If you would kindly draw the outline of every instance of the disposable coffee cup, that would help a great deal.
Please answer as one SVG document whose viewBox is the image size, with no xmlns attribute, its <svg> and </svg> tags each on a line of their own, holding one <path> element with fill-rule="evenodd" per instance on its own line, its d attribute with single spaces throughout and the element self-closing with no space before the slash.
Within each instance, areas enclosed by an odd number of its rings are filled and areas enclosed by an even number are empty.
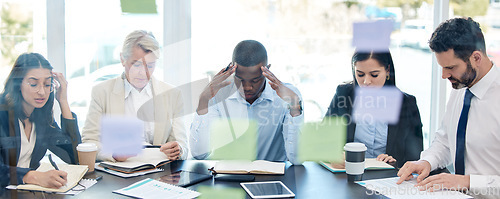
<svg viewBox="0 0 500 199">
<path fill-rule="evenodd" d="M 365 145 L 363 143 L 351 142 L 352 143 L 348 143 L 344 146 L 345 154 L 345 165 L 346 173 L 348 177 L 348 182 L 360 181 L 364 172 L 365 166 L 365 153 L 367 149 Z"/>
<path fill-rule="evenodd" d="M 76 148 L 78 152 L 78 157 L 80 166 L 81 165 L 87 165 L 89 169 L 88 172 L 93 172 L 94 170 L 95 163 L 97 151 L 97 147 L 96 144 L 92 143 L 80 143 Z"/>
</svg>

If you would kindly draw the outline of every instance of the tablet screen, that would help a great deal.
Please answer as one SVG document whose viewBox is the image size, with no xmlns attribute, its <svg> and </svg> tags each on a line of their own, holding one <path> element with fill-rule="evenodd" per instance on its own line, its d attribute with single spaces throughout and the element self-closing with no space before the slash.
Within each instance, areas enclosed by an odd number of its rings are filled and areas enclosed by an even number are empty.
<svg viewBox="0 0 500 199">
<path fill-rule="evenodd" d="M 241 183 L 241 185 L 249 195 L 253 198 L 263 198 L 294 197 L 295 195 L 280 181 L 270 181 L 268 182 L 259 182 L 245 183 Z"/>
<path fill-rule="evenodd" d="M 202 174 L 185 171 L 180 171 L 178 172 L 177 172 L 165 175 L 155 180 L 158 180 L 169 184 L 178 185 L 176 186 L 186 187 L 202 181 L 211 178 L 211 176 L 207 174 Z"/>
</svg>

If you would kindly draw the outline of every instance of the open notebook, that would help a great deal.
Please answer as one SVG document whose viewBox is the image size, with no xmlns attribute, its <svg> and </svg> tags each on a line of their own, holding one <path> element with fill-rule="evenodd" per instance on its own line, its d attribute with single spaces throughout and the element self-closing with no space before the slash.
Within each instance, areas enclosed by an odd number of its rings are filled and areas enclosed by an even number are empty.
<svg viewBox="0 0 500 199">
<path fill-rule="evenodd" d="M 394 169 L 394 167 L 382 161 L 378 161 L 374 158 L 369 158 L 365 159 L 365 170 L 379 170 L 390 169 Z M 347 170 L 343 169 L 340 169 L 332 167 L 332 166 L 330 163 L 320 162 L 320 164 L 330 171 L 335 173 L 338 172 L 344 172 Z"/>
<path fill-rule="evenodd" d="M 74 165 L 60 164 L 58 166 L 60 170 L 67 172 L 67 184 L 58 189 L 50 188 L 46 188 L 38 185 L 30 184 L 19 185 L 18 184 L 17 189 L 26 190 L 43 191 L 48 192 L 66 192 L 77 185 L 79 181 L 80 181 L 87 171 L 89 166 L 85 165 Z M 45 171 L 54 170 L 53 166 L 47 163 L 42 163 L 37 169 L 36 171 L 45 172 Z"/>
<path fill-rule="evenodd" d="M 157 168 L 171 162 L 166 155 L 157 148 L 144 148 L 141 153 L 134 157 L 129 158 L 123 162 L 102 162 L 98 165 L 105 168 L 125 173 L 132 173 L 145 170 Z"/>
<path fill-rule="evenodd" d="M 285 162 L 273 162 L 262 160 L 257 160 L 252 162 L 250 161 L 228 160 L 224 160 L 222 161 L 218 161 L 215 165 L 213 169 L 216 173 L 235 174 L 284 174 Z"/>
</svg>

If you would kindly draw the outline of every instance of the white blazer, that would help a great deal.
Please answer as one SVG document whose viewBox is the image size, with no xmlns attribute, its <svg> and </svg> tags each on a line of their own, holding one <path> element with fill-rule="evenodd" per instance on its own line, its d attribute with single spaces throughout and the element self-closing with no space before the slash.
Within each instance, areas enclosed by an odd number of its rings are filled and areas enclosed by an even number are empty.
<svg viewBox="0 0 500 199">
<path fill-rule="evenodd" d="M 182 118 L 183 114 L 183 101 L 181 91 L 166 83 L 159 81 L 152 77 L 152 83 L 154 99 L 154 134 L 153 145 L 160 145 L 172 141 L 177 141 L 180 145 L 182 154 L 180 159 L 186 159 L 188 155 L 187 140 L 186 132 Z M 106 161 L 115 161 L 110 154 L 105 154 L 101 153 L 100 132 L 100 121 L 102 115 L 125 115 L 125 98 L 124 75 L 116 78 L 105 81 L 93 87 L 91 96 L 91 100 L 84 127 L 82 133 L 82 141 L 95 143 L 98 147 L 99 151 L 96 159 Z"/>
</svg>

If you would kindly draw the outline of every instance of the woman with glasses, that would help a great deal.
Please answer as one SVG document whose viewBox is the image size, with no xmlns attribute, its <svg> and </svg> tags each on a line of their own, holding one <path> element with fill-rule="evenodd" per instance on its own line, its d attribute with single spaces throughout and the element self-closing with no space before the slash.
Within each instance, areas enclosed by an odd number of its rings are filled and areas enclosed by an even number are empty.
<svg viewBox="0 0 500 199">
<path fill-rule="evenodd" d="M 183 101 L 181 91 L 168 84 L 154 78 L 153 73 L 156 67 L 156 63 L 160 55 L 160 45 L 151 32 L 137 30 L 128 34 L 125 39 L 120 57 L 125 72 L 119 77 L 105 81 L 93 87 L 89 109 L 82 132 L 83 142 L 95 143 L 100 148 L 96 158 L 106 161 L 125 161 L 132 156 L 121 151 L 106 152 L 102 150 L 100 124 L 102 115 L 123 115 L 138 118 L 144 122 L 144 129 L 141 136 L 144 145 L 155 145 L 171 160 L 186 159 L 188 154 L 186 131 L 182 119 Z M 116 141 L 121 142 L 120 137 L 116 137 Z"/>
<path fill-rule="evenodd" d="M 376 158 L 381 161 L 388 162 L 395 162 L 399 168 L 407 161 L 418 160 L 423 149 L 422 125 L 420 116 L 415 97 L 402 91 L 403 99 L 398 123 L 394 125 L 376 121 L 357 123 L 353 122 L 351 116 L 355 99 L 354 94 L 354 90 L 360 87 L 371 87 L 375 88 L 390 87 L 396 87 L 394 63 L 388 48 L 387 51 L 379 52 L 355 52 L 352 58 L 351 64 L 353 75 L 353 81 L 349 83 L 339 85 L 328 109 L 326 116 L 347 116 L 348 121 L 347 132 L 347 142 L 359 142 L 363 143 L 367 146 L 367 150 L 365 154 L 365 158 Z"/>
<path fill-rule="evenodd" d="M 40 165 L 40 161 L 49 150 L 68 163 L 77 164 L 76 147 L 81 141 L 75 114 L 71 112 L 67 98 L 67 83 L 63 75 L 52 71 L 53 67 L 42 55 L 35 53 L 24 53 L 18 57 L 8 77 L 3 91 L 0 95 L 0 184 L 4 187 L 9 184 L 34 184 L 50 188 L 59 188 L 66 183 L 67 172 L 55 170 L 44 172 L 39 172 L 35 170 Z M 61 111 L 61 129 L 54 120 L 53 112 L 54 98 L 58 101 Z"/>
</svg>

